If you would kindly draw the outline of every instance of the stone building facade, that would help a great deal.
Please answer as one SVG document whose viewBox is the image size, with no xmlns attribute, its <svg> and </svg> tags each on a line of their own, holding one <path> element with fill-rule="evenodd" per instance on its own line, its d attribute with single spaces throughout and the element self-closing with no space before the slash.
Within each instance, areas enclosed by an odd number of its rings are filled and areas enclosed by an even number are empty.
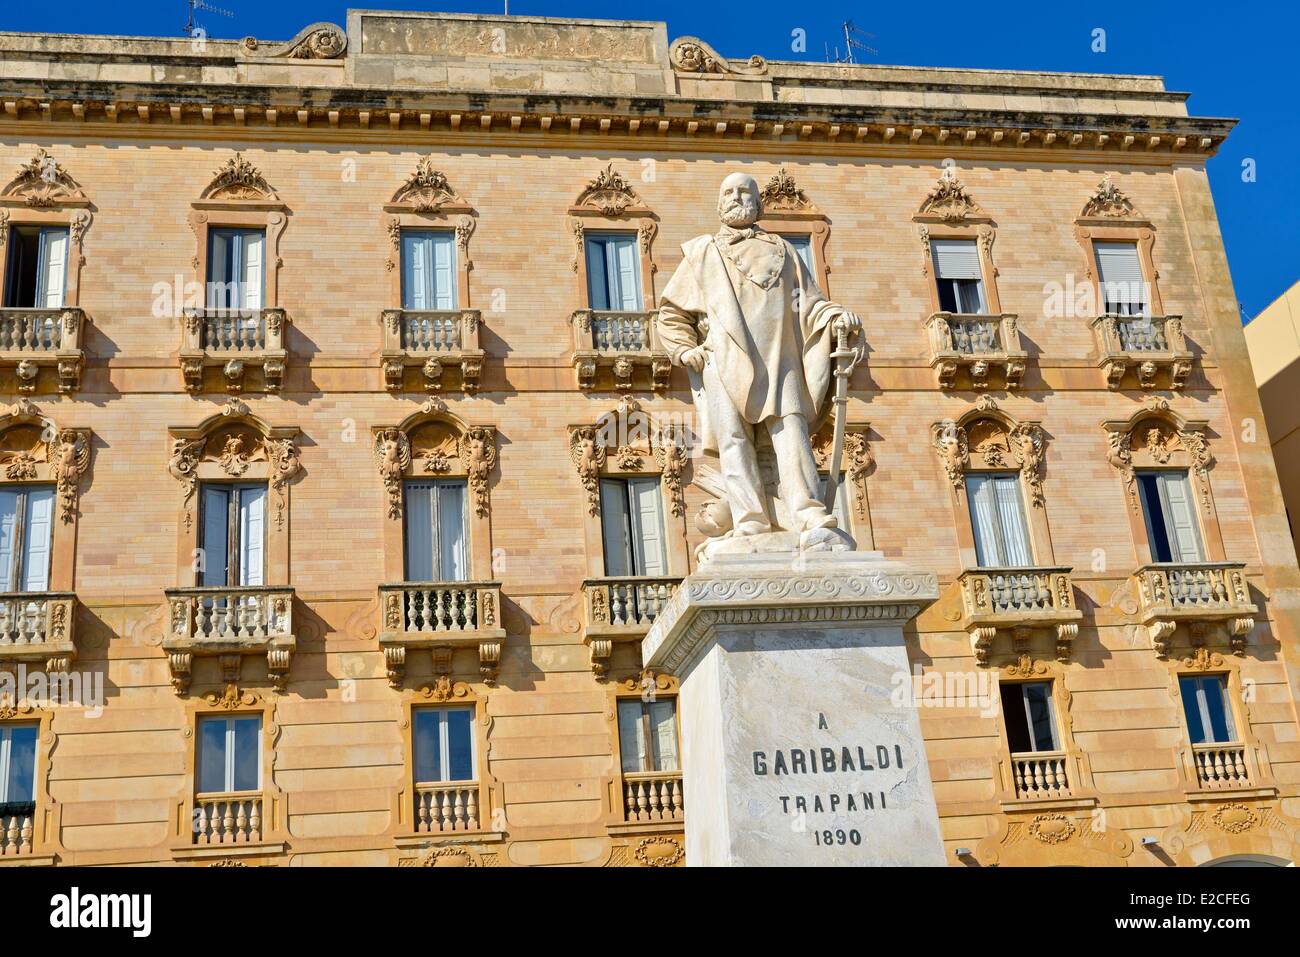
<svg viewBox="0 0 1300 957">
<path fill-rule="evenodd" d="M 0 598 L 0 659 L 9 674 L 80 681 L 80 703 L 10 692 L 0 703 L 5 788 L 0 864 L 681 865 L 688 803 L 676 767 L 673 675 L 642 674 L 638 639 L 692 563 L 712 496 L 708 474 L 689 452 L 690 391 L 651 331 L 656 298 L 688 238 L 717 228 L 712 211 L 723 174 L 742 168 L 764 185 L 764 226 L 787 237 L 832 296 L 862 316 L 869 354 L 853 377 L 839 511 L 860 544 L 937 575 L 942 593 L 909 634 L 918 703 L 945 841 L 954 864 L 1190 865 L 1229 859 L 1295 861 L 1300 794 L 1297 730 L 1297 571 L 1268 442 L 1243 438 L 1243 421 L 1262 419 L 1204 168 L 1233 123 L 1193 116 L 1159 78 L 730 60 L 697 38 L 668 39 L 664 24 L 350 11 L 346 29 L 316 23 L 286 43 L 0 34 L 0 386 L 6 590 Z M 1107 296 L 1128 268 L 1138 291 Z"/>
</svg>

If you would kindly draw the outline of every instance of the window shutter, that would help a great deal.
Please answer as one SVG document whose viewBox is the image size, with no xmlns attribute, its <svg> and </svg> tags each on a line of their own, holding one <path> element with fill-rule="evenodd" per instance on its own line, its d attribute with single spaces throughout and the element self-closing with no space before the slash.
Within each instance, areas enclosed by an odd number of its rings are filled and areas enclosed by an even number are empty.
<svg viewBox="0 0 1300 957">
<path fill-rule="evenodd" d="M 642 712 L 642 704 L 639 699 L 620 701 L 618 705 L 619 731 L 622 770 L 626 773 L 636 773 L 647 769 L 645 740 L 643 731 Z"/>
<path fill-rule="evenodd" d="M 1022 509 L 1019 481 L 1017 476 L 998 475 L 994 483 L 1003 550 L 1003 559 L 1006 565 L 1018 567 L 1032 565 L 1032 555 Z"/>
<path fill-rule="evenodd" d="M 210 234 L 206 300 L 208 309 L 221 309 L 228 307 L 228 287 L 230 271 L 231 248 L 234 236 L 228 232 L 213 230 Z"/>
<path fill-rule="evenodd" d="M 0 489 L 0 573 L 4 574 L 0 582 L 0 587 L 7 591 L 19 587 L 14 579 L 14 548 L 16 540 L 19 496 L 18 491 L 7 489 Z"/>
<path fill-rule="evenodd" d="M 456 284 L 454 270 L 455 253 L 454 234 L 450 232 L 432 233 L 430 239 L 433 281 L 433 308 L 440 310 L 450 310 L 456 308 Z"/>
<path fill-rule="evenodd" d="M 467 579 L 466 533 L 465 522 L 465 482 L 441 482 L 437 485 L 438 513 L 437 527 L 439 572 L 439 581 L 463 581 Z"/>
<path fill-rule="evenodd" d="M 0 803 L 29 804 L 35 799 L 35 758 L 38 727 L 29 724 L 9 727 L 3 729 L 6 754 L 0 764 L 0 768 L 7 768 L 5 779 L 0 781 Z"/>
<path fill-rule="evenodd" d="M 440 712 L 432 709 L 416 709 L 413 722 L 414 756 L 413 760 L 415 781 L 421 783 L 429 783 L 441 780 L 440 739 Z"/>
<path fill-rule="evenodd" d="M 264 552 L 266 487 L 247 487 L 239 490 L 240 585 L 257 586 L 264 584 Z"/>
<path fill-rule="evenodd" d="M 206 586 L 223 586 L 228 584 L 229 528 L 229 488 L 220 486 L 204 486 L 202 504 L 203 516 L 203 536 L 201 544 L 203 551 L 203 568 L 200 584 Z"/>
<path fill-rule="evenodd" d="M 1173 560 L 1179 562 L 1198 562 L 1204 560 L 1188 474 L 1175 472 L 1161 472 L 1158 477 L 1161 491 L 1162 504 L 1166 509 L 1165 521 L 1168 529 Z"/>
<path fill-rule="evenodd" d="M 223 718 L 207 718 L 200 720 L 199 725 L 197 791 L 202 794 L 221 793 L 226 790 L 226 780 L 227 720 Z"/>
<path fill-rule="evenodd" d="M 231 779 L 227 785 L 230 790 L 236 792 L 256 791 L 260 789 L 261 767 L 261 752 L 260 741 L 261 721 L 259 717 L 232 719 L 233 729 L 233 760 L 231 764 Z"/>
<path fill-rule="evenodd" d="M 998 567 L 1004 564 L 998 539 L 996 505 L 993 476 L 973 474 L 966 477 L 967 494 L 975 538 L 978 564 L 982 567 Z"/>
<path fill-rule="evenodd" d="M 624 311 L 641 311 L 641 294 L 639 280 L 639 266 L 636 239 L 632 237 L 619 237 L 610 240 L 610 244 L 614 249 L 617 262 L 617 273 L 614 281 L 611 285 L 612 298 L 618 302 L 617 308 Z"/>
<path fill-rule="evenodd" d="M 466 708 L 452 708 L 442 712 L 447 734 L 447 769 L 446 780 L 457 781 L 474 780 L 473 754 L 472 709 Z"/>
<path fill-rule="evenodd" d="M 679 766 L 675 714 L 675 702 L 671 699 L 653 701 L 649 706 L 651 727 L 654 738 L 656 762 L 655 771 L 676 771 Z"/>
<path fill-rule="evenodd" d="M 636 559 L 634 573 L 651 577 L 661 577 L 667 574 L 667 570 L 663 526 L 662 496 L 659 479 L 646 477 L 629 480 L 628 485 L 632 504 L 633 538 Z"/>
<path fill-rule="evenodd" d="M 1120 306 L 1145 306 L 1145 282 L 1136 243 L 1096 243 L 1094 247 L 1102 288 L 1102 294 L 1107 311 Z"/>
<path fill-rule="evenodd" d="M 433 532 L 433 487 L 431 483 L 408 482 L 405 487 L 406 559 L 406 579 L 413 582 L 428 582 L 437 580 L 433 562 L 434 549 Z"/>
<path fill-rule="evenodd" d="M 38 295 L 44 308 L 59 308 L 63 306 L 66 280 L 68 245 L 68 230 L 64 228 L 47 228 L 41 230 L 40 237 L 41 243 L 40 258 L 41 264 Z"/>
<path fill-rule="evenodd" d="M 973 240 L 936 239 L 931 241 L 931 247 L 935 264 L 937 278 L 951 280 L 978 280 L 982 279 L 977 243 Z"/>
<path fill-rule="evenodd" d="M 611 309 L 607 272 L 605 247 L 601 238 L 589 236 L 586 240 L 586 254 L 589 295 L 589 307 L 594 310 L 607 310 Z"/>
<path fill-rule="evenodd" d="M 633 561 L 630 544 L 630 518 L 628 514 L 628 493 L 626 483 L 618 479 L 600 479 L 601 512 L 605 565 L 605 576 L 610 577 L 626 577 L 633 574 Z"/>
<path fill-rule="evenodd" d="M 26 519 L 24 533 L 24 554 L 22 591 L 45 591 L 48 587 L 54 489 L 41 489 L 30 489 L 27 493 Z"/>
<path fill-rule="evenodd" d="M 422 310 L 426 308 L 425 299 L 423 248 L 426 234 L 402 230 L 401 237 L 402 259 L 402 308 L 409 310 Z"/>
<path fill-rule="evenodd" d="M 263 308 L 264 248 L 264 234 L 259 231 L 248 230 L 241 233 L 242 272 L 240 276 L 241 286 L 241 298 L 238 304 L 240 308 L 250 310 L 259 310 Z"/>
</svg>

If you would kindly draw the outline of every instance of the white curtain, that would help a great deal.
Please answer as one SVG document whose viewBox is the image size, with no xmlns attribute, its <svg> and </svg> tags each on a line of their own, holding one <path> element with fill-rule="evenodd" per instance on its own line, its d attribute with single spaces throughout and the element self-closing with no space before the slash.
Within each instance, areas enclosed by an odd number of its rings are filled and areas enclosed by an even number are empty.
<svg viewBox="0 0 1300 957">
<path fill-rule="evenodd" d="M 995 480 L 997 507 L 1003 547 L 1003 560 L 1006 565 L 1016 567 L 1032 565 L 1032 556 L 1022 509 L 1018 476 L 999 475 Z"/>
</svg>

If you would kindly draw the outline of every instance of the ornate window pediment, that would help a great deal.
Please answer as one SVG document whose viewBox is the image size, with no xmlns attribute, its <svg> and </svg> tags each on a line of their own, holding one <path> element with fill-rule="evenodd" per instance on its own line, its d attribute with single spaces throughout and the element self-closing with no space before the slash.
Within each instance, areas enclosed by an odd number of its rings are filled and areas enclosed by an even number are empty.
<svg viewBox="0 0 1300 957">
<path fill-rule="evenodd" d="M 402 484 L 405 478 L 463 477 L 467 481 L 476 517 L 485 518 L 490 514 L 489 478 L 497 460 L 496 429 L 491 426 L 471 426 L 450 412 L 441 400 L 431 399 L 398 426 L 374 428 L 374 458 L 387 494 L 389 519 L 400 519 L 403 513 Z"/>
<path fill-rule="evenodd" d="M 765 183 L 760 192 L 760 196 L 764 214 L 779 213 L 795 213 L 818 216 L 825 215 L 807 196 L 783 166 Z"/>
<path fill-rule="evenodd" d="M 8 482 L 53 482 L 56 487 L 58 516 L 63 524 L 72 524 L 77 516 L 80 479 L 90 464 L 91 432 L 87 429 L 60 428 L 42 414 L 29 400 L 23 399 L 0 415 L 0 469 Z"/>
<path fill-rule="evenodd" d="M 963 489 L 967 472 L 975 470 L 994 471 L 1018 470 L 1029 493 L 1030 504 L 1040 508 L 1044 503 L 1042 480 L 1046 442 L 1045 436 L 1039 424 L 1032 421 L 1018 422 L 1000 409 L 992 398 L 985 396 L 969 411 L 957 420 L 947 419 L 932 425 L 932 443 L 954 489 Z"/>
<path fill-rule="evenodd" d="M 40 209 L 70 206 L 83 207 L 91 205 L 80 185 L 49 152 L 41 148 L 30 161 L 19 168 L 17 175 L 0 191 L 0 202 Z"/>
<path fill-rule="evenodd" d="M 688 437 L 680 424 L 658 425 L 633 396 L 624 396 L 617 408 L 601 416 L 593 425 L 569 425 L 569 453 L 585 493 L 589 516 L 597 516 L 600 511 L 599 479 L 603 475 L 661 475 L 670 513 L 675 517 L 683 517 L 685 510 L 683 474 L 689 454 Z"/>
<path fill-rule="evenodd" d="M 1085 203 L 1079 215 L 1079 220 L 1100 219 L 1125 219 L 1139 221 L 1144 219 L 1138 212 L 1131 200 L 1113 181 L 1108 173 Z"/>
<path fill-rule="evenodd" d="M 958 178 L 954 166 L 945 166 L 936 184 L 927 194 L 914 217 L 918 222 L 940 222 L 950 224 L 958 224 L 963 222 L 988 220 L 988 216 L 983 209 L 970 195 L 967 189 Z"/>
<path fill-rule="evenodd" d="M 215 172 L 211 180 L 200 194 L 200 201 L 255 201 L 279 203 L 279 197 L 270 186 L 261 172 L 253 163 L 237 152 L 220 168 Z"/>
<path fill-rule="evenodd" d="M 435 168 L 431 156 L 420 157 L 415 169 L 391 197 L 386 207 L 391 211 L 404 210 L 423 213 L 452 212 L 471 212 L 471 207 L 459 195 L 450 184 L 445 174 Z"/>
<path fill-rule="evenodd" d="M 571 214 L 593 213 L 600 216 L 613 217 L 649 213 L 648 209 L 625 176 L 616 170 L 611 162 L 581 191 L 570 210 Z"/>
<path fill-rule="evenodd" d="M 1171 408 L 1168 400 L 1152 396 L 1143 407 L 1126 420 L 1107 420 L 1102 423 L 1108 437 L 1108 461 L 1122 473 L 1134 513 L 1141 514 L 1141 505 L 1136 480 L 1136 470 L 1142 468 L 1187 468 L 1196 478 L 1203 510 L 1208 514 L 1212 507 L 1208 472 L 1215 462 L 1205 435 L 1207 421 L 1188 419 Z"/>
</svg>

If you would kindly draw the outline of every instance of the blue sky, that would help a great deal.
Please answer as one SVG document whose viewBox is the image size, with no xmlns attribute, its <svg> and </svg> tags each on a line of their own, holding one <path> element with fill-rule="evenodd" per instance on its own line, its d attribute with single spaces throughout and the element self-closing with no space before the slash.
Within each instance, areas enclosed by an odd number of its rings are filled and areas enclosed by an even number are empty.
<svg viewBox="0 0 1300 957">
<path fill-rule="evenodd" d="M 624 0 L 615 4 L 583 0 L 511 0 L 511 14 L 667 20 L 670 35 L 697 34 L 728 57 L 758 53 L 773 59 L 825 59 L 824 44 L 839 41 L 839 23 L 848 18 L 873 34 L 871 63 L 1157 74 L 1165 77 L 1167 89 L 1192 92 L 1188 110 L 1197 115 L 1235 117 L 1242 121 L 1208 167 L 1237 294 L 1247 317 L 1252 317 L 1300 277 L 1300 208 L 1288 162 L 1294 162 L 1300 143 L 1297 100 L 1291 74 L 1300 22 L 1300 4 L 1170 2 L 1055 4 L 1042 1 L 967 5 L 943 3 L 854 4 L 825 0 L 804 4 L 779 3 L 774 0 Z M 7 3 L 0 13 L 0 30 L 179 36 L 186 19 L 186 0 L 59 0 L 48 5 Z M 344 24 L 348 4 L 331 0 L 208 0 L 235 13 L 233 17 L 200 13 L 199 21 L 213 37 L 287 39 L 311 21 L 324 20 Z M 502 4 L 462 0 L 443 7 L 431 0 L 379 0 L 354 7 L 502 13 Z M 806 30 L 807 53 L 791 52 L 793 30 Z M 1092 52 L 1092 31 L 1106 30 L 1106 53 Z M 1254 160 L 1256 180 L 1244 183 L 1242 163 Z"/>
</svg>

